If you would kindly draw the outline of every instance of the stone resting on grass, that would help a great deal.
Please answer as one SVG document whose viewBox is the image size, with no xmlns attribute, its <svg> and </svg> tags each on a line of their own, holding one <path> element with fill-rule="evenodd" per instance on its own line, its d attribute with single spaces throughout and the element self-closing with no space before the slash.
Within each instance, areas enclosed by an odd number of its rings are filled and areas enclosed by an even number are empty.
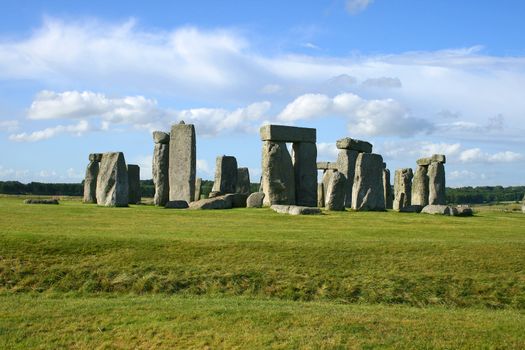
<svg viewBox="0 0 525 350">
<path fill-rule="evenodd" d="M 97 189 L 96 193 L 97 197 L 97 204 L 105 206 L 110 206 L 123 207 L 128 206 L 129 194 L 128 176 L 126 163 L 123 152 L 109 152 L 102 155 L 99 172 L 97 180 Z"/>
<path fill-rule="evenodd" d="M 194 125 L 181 122 L 172 126 L 170 135 L 169 150 L 169 201 L 183 200 L 189 203 L 195 199 L 196 163 L 196 138 Z"/>
<path fill-rule="evenodd" d="M 100 162 L 102 157 L 102 153 L 94 153 L 89 155 L 89 163 L 86 170 L 84 182 L 84 186 L 83 203 L 97 203 L 96 197 L 97 177 L 98 177 Z"/>
</svg>

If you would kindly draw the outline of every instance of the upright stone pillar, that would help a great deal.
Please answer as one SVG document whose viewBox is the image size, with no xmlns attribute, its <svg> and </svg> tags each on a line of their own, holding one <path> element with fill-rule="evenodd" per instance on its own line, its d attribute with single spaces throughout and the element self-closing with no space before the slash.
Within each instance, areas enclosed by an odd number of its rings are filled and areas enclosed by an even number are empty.
<svg viewBox="0 0 525 350">
<path fill-rule="evenodd" d="M 212 188 L 212 192 L 217 192 L 222 194 L 235 193 L 236 188 L 237 184 L 237 172 L 238 170 L 236 158 L 232 156 L 227 156 L 223 155 L 216 158 L 215 178 L 213 187 Z"/>
<path fill-rule="evenodd" d="M 136 204 L 140 203 L 141 199 L 140 175 L 140 166 L 132 164 L 127 164 L 128 178 L 128 184 L 129 188 L 128 192 L 129 198 L 129 204 Z"/>
<path fill-rule="evenodd" d="M 201 194 L 202 178 L 196 178 L 195 187 L 195 196 L 194 200 L 196 201 L 200 200 Z"/>
<path fill-rule="evenodd" d="M 412 183 L 413 173 L 411 168 L 405 168 L 401 169 L 397 169 L 395 173 L 394 188 L 395 195 L 393 205 L 393 210 L 399 211 L 404 208 L 410 206 L 411 204 Z"/>
<path fill-rule="evenodd" d="M 435 204 L 442 205 L 446 205 L 445 188 L 445 171 L 443 163 L 439 162 L 433 162 L 428 166 L 429 190 L 429 205 L 433 205 Z"/>
<path fill-rule="evenodd" d="M 264 206 L 269 206 L 275 204 L 286 204 L 291 205 L 295 204 L 295 181 L 292 160 L 285 143 L 283 142 L 264 141 L 262 155 L 262 187 L 265 194 L 264 201 Z"/>
<path fill-rule="evenodd" d="M 351 208 L 353 183 L 355 175 L 355 167 L 357 159 L 359 152 L 355 150 L 344 149 L 340 149 L 338 154 L 337 163 L 337 167 L 338 171 L 342 173 L 346 177 L 345 188 L 345 208 Z"/>
<path fill-rule="evenodd" d="M 96 193 L 97 197 L 97 203 L 100 205 L 122 207 L 128 206 L 129 194 L 129 190 L 127 169 L 123 152 L 111 152 L 109 153 L 103 153 L 100 164 L 99 173 L 97 179 L 97 189 Z"/>
<path fill-rule="evenodd" d="M 154 148 L 152 166 L 152 176 L 155 190 L 154 199 L 154 205 L 159 206 L 163 206 L 169 201 L 169 148 L 170 134 L 159 131 L 153 131 L 153 138 L 155 143 Z"/>
<path fill-rule="evenodd" d="M 390 174 L 390 170 L 386 168 L 386 163 L 384 163 L 383 166 L 384 167 L 383 172 L 383 187 L 385 199 L 385 205 L 386 209 L 393 209 L 393 197 L 392 188 L 390 180 L 391 176 Z"/>
<path fill-rule="evenodd" d="M 325 206 L 327 210 L 336 211 L 343 211 L 345 208 L 345 186 L 346 178 L 342 173 L 338 171 L 334 171 L 330 179 L 326 193 L 326 197 Z"/>
<path fill-rule="evenodd" d="M 103 154 L 97 153 L 89 155 L 89 163 L 86 170 L 84 184 L 84 188 L 83 203 L 97 203 L 96 195 L 97 179 L 99 171 L 100 162 Z"/>
<path fill-rule="evenodd" d="M 170 136 L 169 165 L 169 201 L 183 200 L 189 203 L 194 199 L 195 195 L 196 163 L 196 138 L 194 125 L 182 122 L 172 126 Z"/>
<path fill-rule="evenodd" d="M 383 187 L 383 160 L 381 156 L 377 154 L 367 153 L 360 153 L 357 158 L 353 189 L 352 192 L 352 209 L 357 210 L 380 211 L 385 210 L 385 201 Z"/>
<path fill-rule="evenodd" d="M 322 181 L 323 197 L 324 198 L 323 207 L 326 207 L 326 202 L 328 198 L 328 194 L 327 193 L 331 179 L 334 174 L 334 173 L 338 171 L 334 168 L 327 168 L 323 173 Z"/>
<path fill-rule="evenodd" d="M 424 206 L 428 205 L 429 193 L 429 179 L 427 174 L 428 170 L 428 165 L 419 165 L 419 163 L 413 179 L 412 188 L 412 205 Z"/>
<path fill-rule="evenodd" d="M 250 182 L 249 169 L 246 167 L 241 167 L 237 169 L 237 183 L 235 192 L 238 193 L 249 195 L 251 193 L 250 186 L 251 188 Z"/>
<path fill-rule="evenodd" d="M 315 207 L 317 206 L 317 169 L 316 165 L 317 151 L 315 143 L 307 142 L 297 142 L 293 144 L 293 160 L 295 180 L 295 192 L 296 204 L 300 206 Z"/>
</svg>

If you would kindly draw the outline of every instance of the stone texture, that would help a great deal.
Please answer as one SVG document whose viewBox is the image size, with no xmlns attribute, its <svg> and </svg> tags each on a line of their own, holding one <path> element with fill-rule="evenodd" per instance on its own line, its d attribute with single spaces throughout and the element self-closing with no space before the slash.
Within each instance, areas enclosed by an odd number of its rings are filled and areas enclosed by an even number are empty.
<svg viewBox="0 0 525 350">
<path fill-rule="evenodd" d="M 237 162 L 235 157 L 222 155 L 217 157 L 216 160 L 215 177 L 214 184 L 212 188 L 212 191 L 220 192 L 225 194 L 230 193 L 235 193 L 237 184 Z"/>
<path fill-rule="evenodd" d="M 25 201 L 24 199 L 24 204 L 47 204 L 58 205 L 59 203 L 60 202 L 56 199 L 26 199 Z"/>
<path fill-rule="evenodd" d="M 128 206 L 129 195 L 128 178 L 127 169 L 123 152 L 111 152 L 109 153 L 104 153 L 101 160 L 97 180 L 97 188 L 96 193 L 97 201 L 98 205 L 122 207 Z"/>
<path fill-rule="evenodd" d="M 195 192 L 194 201 L 200 200 L 201 192 L 202 182 L 202 178 L 196 178 L 195 185 Z"/>
<path fill-rule="evenodd" d="M 141 199 L 140 175 L 140 166 L 132 164 L 127 164 L 128 178 L 128 182 L 129 190 L 128 188 L 129 201 L 127 201 L 131 204 L 136 204 L 140 203 Z"/>
<path fill-rule="evenodd" d="M 247 208 L 261 208 L 263 205 L 264 196 L 265 196 L 264 192 L 254 192 L 248 196 L 246 203 Z"/>
<path fill-rule="evenodd" d="M 345 202 L 346 178 L 340 171 L 335 171 L 332 175 L 330 179 L 327 191 L 327 197 L 325 201 L 326 205 L 326 209 L 332 211 L 343 211 L 345 208 Z"/>
<path fill-rule="evenodd" d="M 237 181 L 236 188 L 235 192 L 244 194 L 249 195 L 250 193 L 250 182 L 249 169 L 245 167 L 241 167 L 237 169 Z"/>
<path fill-rule="evenodd" d="M 429 204 L 433 204 L 442 205 L 446 204 L 445 189 L 445 171 L 443 163 L 436 162 L 432 162 L 428 167 L 429 189 Z"/>
<path fill-rule="evenodd" d="M 325 204 L 324 191 L 324 187 L 322 182 L 319 182 L 317 186 L 317 199 L 318 201 L 317 206 L 321 208 L 322 206 L 323 208 Z"/>
<path fill-rule="evenodd" d="M 354 139 L 348 137 L 336 141 L 336 148 L 341 149 L 354 150 L 359 152 L 368 153 L 372 153 L 372 144 L 366 141 L 365 141 Z"/>
<path fill-rule="evenodd" d="M 355 168 L 357 159 L 359 152 L 352 150 L 340 149 L 338 153 L 337 164 L 338 171 L 344 175 L 346 179 L 345 188 L 345 208 L 351 208 L 352 202 L 352 193 L 353 185 L 355 174 Z"/>
<path fill-rule="evenodd" d="M 399 212 L 406 213 L 420 213 L 424 207 L 425 206 L 417 205 L 410 205 L 400 209 Z"/>
<path fill-rule="evenodd" d="M 208 198 L 213 198 L 217 197 L 222 196 L 225 194 L 219 191 L 212 191 L 208 194 Z"/>
<path fill-rule="evenodd" d="M 473 216 L 474 213 L 472 208 L 470 206 L 466 205 L 458 205 L 457 207 L 456 205 L 457 216 L 464 217 Z"/>
<path fill-rule="evenodd" d="M 338 170 L 337 162 L 316 162 L 317 170 Z"/>
<path fill-rule="evenodd" d="M 99 171 L 99 162 L 94 154 L 90 154 L 89 159 L 90 161 L 86 169 L 84 184 L 83 203 L 96 203 L 96 193 L 97 179 Z"/>
<path fill-rule="evenodd" d="M 446 156 L 441 154 L 433 154 L 431 158 L 432 162 L 437 162 L 445 164 L 446 162 Z"/>
<path fill-rule="evenodd" d="M 412 184 L 412 204 L 424 206 L 428 205 L 429 189 L 428 167 L 426 166 L 418 165 L 417 169 L 414 176 Z"/>
<path fill-rule="evenodd" d="M 389 169 L 384 168 L 383 171 L 383 187 L 385 199 L 385 208 L 388 209 L 393 209 L 393 197 L 392 188 L 390 180 L 391 177 Z"/>
<path fill-rule="evenodd" d="M 382 178 L 383 168 L 383 160 L 381 156 L 377 154 L 365 153 L 360 153 L 357 158 L 355 172 L 354 182 L 352 192 L 352 209 L 364 211 L 380 211 L 385 210 L 385 203 Z"/>
<path fill-rule="evenodd" d="M 228 194 L 225 196 L 229 196 L 231 199 L 232 204 L 232 208 L 243 208 L 247 207 L 247 202 L 248 194 L 239 193 L 236 193 L 232 194 Z"/>
<path fill-rule="evenodd" d="M 327 191 L 331 178 L 336 171 L 336 170 L 329 169 L 325 171 L 324 171 L 322 179 L 323 197 L 324 199 L 322 207 L 326 207 Z"/>
<path fill-rule="evenodd" d="M 311 128 L 297 127 L 277 125 L 265 125 L 260 128 L 260 136 L 262 141 L 287 142 L 305 142 L 316 143 L 316 128 Z"/>
<path fill-rule="evenodd" d="M 424 157 L 426 158 L 421 158 L 416 161 L 417 165 L 420 166 L 427 166 L 431 164 L 432 160 L 432 158 L 430 157 Z"/>
<path fill-rule="evenodd" d="M 196 142 L 195 129 L 192 124 L 185 124 L 181 123 L 172 126 L 170 135 L 169 166 L 169 200 L 184 200 L 189 203 L 194 199 L 195 195 L 196 161 Z"/>
<path fill-rule="evenodd" d="M 300 206 L 317 207 L 317 166 L 316 162 L 317 154 L 317 149 L 315 143 L 305 142 L 293 143 L 293 161 L 295 181 L 295 201 L 296 205 Z"/>
<path fill-rule="evenodd" d="M 306 207 L 302 206 L 290 205 L 272 205 L 270 208 L 279 213 L 293 215 L 310 215 L 321 214 L 321 210 L 318 208 Z"/>
<path fill-rule="evenodd" d="M 192 209 L 232 209 L 232 195 L 225 195 L 213 198 L 203 199 L 190 203 L 189 208 Z"/>
<path fill-rule="evenodd" d="M 457 215 L 457 209 L 446 205 L 433 205 L 431 204 L 426 206 L 422 209 L 421 213 L 437 215 L 444 215 L 453 216 Z"/>
<path fill-rule="evenodd" d="M 165 205 L 164 207 L 167 209 L 185 209 L 189 207 L 188 203 L 186 201 L 180 200 L 176 200 L 178 201 L 168 201 Z"/>
<path fill-rule="evenodd" d="M 393 210 L 399 211 L 403 208 L 411 205 L 412 181 L 413 173 L 411 168 L 405 168 L 401 169 L 397 169 L 395 173 L 394 182 L 394 193 Z"/>
<path fill-rule="evenodd" d="M 295 204 L 295 180 L 292 160 L 284 142 L 280 142 L 264 141 L 262 149 L 262 189 L 265 194 L 264 205 L 269 206 L 273 204 Z"/>
<path fill-rule="evenodd" d="M 152 177 L 155 190 L 153 202 L 157 206 L 163 206 L 169 201 L 169 144 L 155 143 L 153 152 L 152 171 Z"/>
<path fill-rule="evenodd" d="M 160 131 L 154 131 L 153 133 L 153 137 L 154 143 L 159 144 L 169 144 L 170 140 L 170 135 L 171 134 Z"/>
</svg>

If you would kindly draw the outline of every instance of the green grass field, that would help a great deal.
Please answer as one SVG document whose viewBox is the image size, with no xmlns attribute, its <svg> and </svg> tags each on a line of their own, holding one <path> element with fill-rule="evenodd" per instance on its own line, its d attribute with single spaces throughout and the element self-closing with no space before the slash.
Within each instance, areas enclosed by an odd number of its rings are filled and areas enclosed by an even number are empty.
<svg viewBox="0 0 525 350">
<path fill-rule="evenodd" d="M 348 212 L 299 217 L 278 214 L 268 209 L 236 209 L 224 211 L 176 211 L 144 206 L 125 208 L 103 208 L 73 200 L 62 201 L 59 206 L 25 205 L 20 197 L 1 197 L 0 202 L 0 348 L 192 348 L 525 348 L 525 215 L 516 211 L 482 207 L 472 218 L 442 217 L 419 214 Z"/>
</svg>

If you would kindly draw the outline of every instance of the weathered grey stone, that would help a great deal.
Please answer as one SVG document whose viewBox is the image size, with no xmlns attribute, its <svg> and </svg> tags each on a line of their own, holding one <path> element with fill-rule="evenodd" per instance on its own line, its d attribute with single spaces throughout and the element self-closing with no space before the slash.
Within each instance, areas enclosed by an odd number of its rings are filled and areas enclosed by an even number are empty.
<svg viewBox="0 0 525 350">
<path fill-rule="evenodd" d="M 422 210 L 424 206 L 418 205 L 410 205 L 400 209 L 399 212 L 406 213 L 420 213 Z"/>
<path fill-rule="evenodd" d="M 316 162 L 317 170 L 338 170 L 337 163 L 337 162 Z"/>
<path fill-rule="evenodd" d="M 122 207 L 128 206 L 129 195 L 128 178 L 127 169 L 123 152 L 111 152 L 109 153 L 104 153 L 100 164 L 99 173 L 97 179 L 97 188 L 96 193 L 97 201 L 98 205 Z"/>
<path fill-rule="evenodd" d="M 272 205 L 271 208 L 272 209 L 277 212 L 282 214 L 297 215 L 310 215 L 321 214 L 321 212 L 319 208 L 315 208 L 302 206 L 290 205 Z"/>
<path fill-rule="evenodd" d="M 323 172 L 322 182 L 323 194 L 324 201 L 322 207 L 325 207 L 326 205 L 327 196 L 327 192 L 331 178 L 336 171 L 337 170 L 329 169 Z"/>
<path fill-rule="evenodd" d="M 153 133 L 153 137 L 154 143 L 159 144 L 169 144 L 170 140 L 170 135 L 171 134 L 160 131 L 154 131 Z"/>
<path fill-rule="evenodd" d="M 154 148 L 153 154 L 152 169 L 152 177 L 154 185 L 155 190 L 153 203 L 157 206 L 164 206 L 168 202 L 169 198 L 169 144 L 155 143 Z"/>
<path fill-rule="evenodd" d="M 254 192 L 248 196 L 246 203 L 247 208 L 261 208 L 263 205 L 264 196 L 265 196 L 264 192 Z"/>
<path fill-rule="evenodd" d="M 200 200 L 201 192 L 202 182 L 202 178 L 196 178 L 195 185 L 195 195 L 194 199 L 195 201 Z"/>
<path fill-rule="evenodd" d="M 346 179 L 345 188 L 345 208 L 351 208 L 352 202 L 352 195 L 353 185 L 355 174 L 355 168 L 357 159 L 359 152 L 354 150 L 340 149 L 338 153 L 337 165 L 338 171 L 344 175 Z"/>
<path fill-rule="evenodd" d="M 47 204 L 58 205 L 59 203 L 60 202 L 56 199 L 26 199 L 25 201 L 24 199 L 24 204 Z"/>
<path fill-rule="evenodd" d="M 264 141 L 262 151 L 262 187 L 265 194 L 264 205 L 269 206 L 273 204 L 291 204 L 295 203 L 295 180 L 292 161 L 285 143 L 281 142 Z"/>
<path fill-rule="evenodd" d="M 295 203 L 299 206 L 317 207 L 317 165 L 316 167 L 317 149 L 315 143 L 305 142 L 297 142 L 293 144 L 293 161 L 295 180 Z"/>
<path fill-rule="evenodd" d="M 235 157 L 222 155 L 216 158 L 215 179 L 212 191 L 217 191 L 225 194 L 230 193 L 235 193 L 237 182 L 237 162 Z"/>
<path fill-rule="evenodd" d="M 432 162 L 428 167 L 429 189 L 429 204 L 435 204 L 442 205 L 446 204 L 445 189 L 445 171 L 443 163 L 436 162 Z"/>
<path fill-rule="evenodd" d="M 96 193 L 97 179 L 99 171 L 99 161 L 96 161 L 95 154 L 90 154 L 89 159 L 90 161 L 86 169 L 84 184 L 83 203 L 96 203 Z"/>
<path fill-rule="evenodd" d="M 424 157 L 426 158 L 421 158 L 416 161 L 417 165 L 420 166 L 428 166 L 432 162 L 432 158 L 430 157 Z"/>
<path fill-rule="evenodd" d="M 90 162 L 100 162 L 102 158 L 102 153 L 93 153 L 88 155 L 90 156 L 88 157 Z"/>
<path fill-rule="evenodd" d="M 322 206 L 323 208 L 325 204 L 324 191 L 323 184 L 324 183 L 320 182 L 317 187 L 317 199 L 318 201 L 317 206 L 321 208 Z"/>
<path fill-rule="evenodd" d="M 366 141 L 365 141 L 354 139 L 348 137 L 336 141 L 336 148 L 341 149 L 354 150 L 359 152 L 368 153 L 372 153 L 372 144 Z"/>
<path fill-rule="evenodd" d="M 140 203 L 141 199 L 140 175 L 140 166 L 132 164 L 127 164 L 128 180 L 128 185 L 129 187 L 128 192 L 129 198 L 128 202 L 131 204 L 136 204 Z"/>
<path fill-rule="evenodd" d="M 260 136 L 262 141 L 287 142 L 305 142 L 316 143 L 316 128 L 311 128 L 297 127 L 277 125 L 265 125 L 260 128 Z"/>
<path fill-rule="evenodd" d="M 173 125 L 171 129 L 170 139 L 169 164 L 169 200 L 184 200 L 189 203 L 194 199 L 195 195 L 196 161 L 196 142 L 195 129 L 192 124 L 183 124 L 183 122 L 178 124 Z"/>
<path fill-rule="evenodd" d="M 165 205 L 164 207 L 167 209 L 185 209 L 189 207 L 188 203 L 186 201 L 182 200 L 178 200 L 174 201 L 168 201 Z"/>
<path fill-rule="evenodd" d="M 332 211 L 343 211 L 345 208 L 345 202 L 346 178 L 341 172 L 337 171 L 333 173 L 330 179 L 327 191 L 327 197 L 325 201 L 326 205 L 326 209 Z"/>
<path fill-rule="evenodd" d="M 391 177 L 389 169 L 384 168 L 383 171 L 383 187 L 385 199 L 385 208 L 388 209 L 393 209 L 393 197 L 392 188 L 390 180 Z M 387 164 L 382 165 L 385 167 L 386 165 Z"/>
<path fill-rule="evenodd" d="M 457 207 L 456 205 L 457 216 L 463 217 L 472 216 L 473 216 L 474 213 L 472 208 L 470 206 L 466 205 L 458 205 Z"/>
<path fill-rule="evenodd" d="M 424 206 L 428 205 L 429 189 L 428 166 L 418 165 L 417 169 L 414 176 L 412 184 L 412 204 Z"/>
<path fill-rule="evenodd" d="M 399 211 L 403 208 L 411 205 L 412 181 L 413 173 L 411 168 L 405 168 L 401 169 L 397 169 L 395 173 L 394 182 L 394 193 L 393 210 Z"/>
<path fill-rule="evenodd" d="M 228 194 L 227 196 L 231 197 L 232 207 L 233 208 L 243 208 L 247 207 L 247 202 L 248 194 L 238 193 L 234 193 L 232 194 Z"/>
<path fill-rule="evenodd" d="M 360 153 L 357 158 L 353 188 L 352 193 L 352 209 L 366 211 L 380 211 L 385 210 L 385 203 L 382 178 L 383 168 L 383 160 L 381 156 L 377 154 L 365 153 Z"/>
<path fill-rule="evenodd" d="M 208 198 L 214 198 L 225 195 L 225 194 L 219 191 L 212 191 L 208 194 Z"/>
<path fill-rule="evenodd" d="M 446 163 L 446 156 L 441 154 L 433 154 L 431 158 L 432 162 Z"/>
<path fill-rule="evenodd" d="M 237 169 L 237 181 L 236 188 L 235 192 L 244 194 L 249 195 L 250 193 L 250 182 L 249 169 L 245 167 L 241 167 Z"/>
<path fill-rule="evenodd" d="M 190 203 L 189 208 L 192 209 L 232 209 L 232 195 L 226 195 L 213 198 L 203 199 Z"/>
<path fill-rule="evenodd" d="M 433 205 L 431 204 L 426 206 L 422 209 L 421 213 L 437 215 L 444 215 L 453 216 L 457 215 L 457 209 L 446 205 Z"/>
</svg>

